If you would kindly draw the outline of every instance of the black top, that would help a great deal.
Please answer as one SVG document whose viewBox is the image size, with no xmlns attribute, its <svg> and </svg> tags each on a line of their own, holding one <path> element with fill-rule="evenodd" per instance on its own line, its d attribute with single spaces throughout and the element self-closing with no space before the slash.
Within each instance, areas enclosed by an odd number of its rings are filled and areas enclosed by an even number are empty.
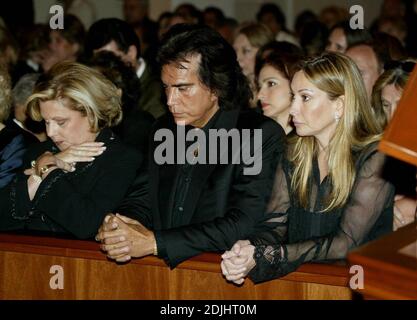
<svg viewBox="0 0 417 320">
<path fill-rule="evenodd" d="M 347 255 L 348 251 L 354 248 L 391 231 L 393 222 L 393 206 L 394 190 L 393 186 L 381 177 L 385 156 L 377 151 L 377 143 L 372 143 L 361 151 L 355 153 L 357 174 L 351 194 L 345 206 L 324 213 L 319 212 L 326 208 L 326 199 L 331 189 L 331 184 L 327 176 L 320 184 L 320 174 L 316 158 L 313 163 L 313 173 L 310 186 L 310 196 L 307 210 L 302 207 L 294 194 L 289 191 L 292 169 L 291 165 L 286 159 L 277 170 L 273 192 L 268 208 L 271 217 L 265 224 L 275 229 L 254 235 L 249 238 L 255 248 L 254 258 L 257 266 L 248 274 L 256 283 L 283 276 L 297 269 L 302 263 L 312 261 L 322 261 L 334 259 L 344 259 Z"/>
<path fill-rule="evenodd" d="M 92 162 L 88 163 L 77 163 L 75 172 L 66 173 L 59 169 L 52 171 L 41 183 L 33 200 L 30 202 L 27 187 L 27 178 L 21 171 L 9 186 L 0 191 L 0 230 L 5 231 L 27 229 L 25 230 L 45 231 L 70 234 L 78 238 L 92 238 L 97 232 L 106 214 L 114 211 L 126 192 L 141 165 L 143 158 L 139 152 L 123 144 L 113 133 L 110 129 L 103 129 L 95 141 L 105 142 L 106 151 Z M 25 156 L 23 168 L 29 168 L 31 160 L 36 159 L 47 150 L 54 153 L 60 152 L 51 140 L 29 149 Z"/>
</svg>

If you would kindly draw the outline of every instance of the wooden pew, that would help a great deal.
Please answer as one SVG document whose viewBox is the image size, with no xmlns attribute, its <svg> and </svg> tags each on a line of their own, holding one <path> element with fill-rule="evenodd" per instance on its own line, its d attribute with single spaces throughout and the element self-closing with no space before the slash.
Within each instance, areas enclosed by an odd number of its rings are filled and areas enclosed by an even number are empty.
<svg viewBox="0 0 417 320">
<path fill-rule="evenodd" d="M 0 299 L 195 299 L 216 300 L 223 299 L 352 299 L 352 293 L 348 286 L 349 280 L 349 270 L 345 263 L 327 264 L 307 264 L 282 279 L 255 285 L 248 279 L 241 288 L 227 282 L 222 276 L 219 263 L 221 259 L 219 254 L 204 254 L 184 262 L 172 271 L 163 261 L 154 257 L 136 259 L 126 264 L 117 264 L 108 260 L 99 250 L 99 246 L 96 242 L 11 234 L 0 234 Z M 61 266 L 63 271 L 63 289 L 51 289 L 50 280 L 57 275 L 56 271 L 50 273 L 52 266 Z"/>
<path fill-rule="evenodd" d="M 350 263 L 361 266 L 364 271 L 364 288 L 359 292 L 369 299 L 417 299 L 417 223 L 413 223 L 390 234 L 382 238 L 372 242 L 350 253 L 348 257 Z"/>
</svg>

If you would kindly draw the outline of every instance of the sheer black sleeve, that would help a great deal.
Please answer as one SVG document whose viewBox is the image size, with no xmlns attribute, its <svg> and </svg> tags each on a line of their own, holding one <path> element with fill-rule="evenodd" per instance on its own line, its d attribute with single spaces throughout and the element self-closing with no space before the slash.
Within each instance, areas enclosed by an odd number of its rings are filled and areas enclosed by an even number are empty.
<svg viewBox="0 0 417 320">
<path fill-rule="evenodd" d="M 287 212 L 290 206 L 289 188 L 284 168 L 284 164 L 281 160 L 279 164 L 275 175 L 274 184 L 270 201 L 267 208 L 266 221 L 260 224 L 257 231 L 256 231 L 248 238 L 252 244 L 256 246 L 266 244 L 277 244 L 286 243 L 287 239 Z"/>
<path fill-rule="evenodd" d="M 381 221 L 383 215 L 391 208 L 391 217 L 394 189 L 392 185 L 381 178 L 381 172 L 385 159 L 383 155 L 374 150 L 367 158 L 359 169 L 352 192 L 347 204 L 344 208 L 338 228 L 335 232 L 326 236 L 292 244 L 266 244 L 256 245 L 254 256 L 256 265 L 249 275 L 254 282 L 259 282 L 269 280 L 283 276 L 293 271 L 303 263 L 313 261 L 319 261 L 345 258 L 351 249 L 366 242 L 369 238 L 369 234 Z"/>
</svg>

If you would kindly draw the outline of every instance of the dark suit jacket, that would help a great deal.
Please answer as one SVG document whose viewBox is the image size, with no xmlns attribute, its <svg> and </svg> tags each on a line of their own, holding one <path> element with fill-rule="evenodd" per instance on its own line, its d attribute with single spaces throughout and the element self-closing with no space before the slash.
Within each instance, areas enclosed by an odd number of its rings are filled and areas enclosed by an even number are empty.
<svg viewBox="0 0 417 320">
<path fill-rule="evenodd" d="M 0 230 L 4 231 L 17 230 L 28 230 L 70 234 L 78 238 L 92 238 L 97 232 L 106 214 L 114 211 L 124 196 L 142 162 L 143 158 L 139 152 L 122 144 L 110 129 L 103 129 L 96 139 L 105 143 L 107 150 L 90 163 L 77 163 L 75 173 L 65 173 L 59 169 L 52 171 L 41 183 L 33 201 L 28 200 L 27 181 L 28 177 L 21 172 L 9 186 L 0 192 Z M 36 159 L 45 151 L 58 152 L 58 148 L 50 141 L 38 144 L 29 149 L 25 156 L 23 168 L 30 168 L 30 161 Z"/>
<path fill-rule="evenodd" d="M 244 239 L 255 231 L 257 224 L 263 219 L 272 188 L 275 171 L 285 145 L 285 133 L 276 122 L 252 111 L 221 111 L 213 128 L 229 130 L 236 127 L 241 134 L 243 129 L 262 129 L 262 170 L 257 176 L 243 175 L 244 164 L 206 164 L 196 164 L 188 192 L 185 196 L 182 225 L 174 225 L 172 221 L 176 183 L 181 165 L 157 165 L 154 160 L 153 153 L 159 142 L 150 141 L 149 179 L 143 175 L 138 177 L 118 210 L 120 213 L 135 217 L 147 227 L 155 230 L 159 256 L 165 259 L 172 268 L 184 260 L 203 252 L 227 250 L 239 239 Z M 175 133 L 176 127 L 171 117 L 167 116 L 157 121 L 153 132 L 161 128 L 169 128 Z"/>
<path fill-rule="evenodd" d="M 165 103 L 165 94 L 158 74 L 153 70 L 149 64 L 147 64 L 143 74 L 139 79 L 140 81 L 140 91 L 141 95 L 138 103 L 140 110 L 148 112 L 156 119 L 165 113 L 167 109 Z"/>
</svg>

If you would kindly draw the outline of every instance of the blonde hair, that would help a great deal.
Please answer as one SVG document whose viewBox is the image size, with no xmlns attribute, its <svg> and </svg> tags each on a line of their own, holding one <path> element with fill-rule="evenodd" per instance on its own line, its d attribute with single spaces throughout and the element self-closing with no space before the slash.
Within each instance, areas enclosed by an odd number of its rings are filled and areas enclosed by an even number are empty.
<svg viewBox="0 0 417 320">
<path fill-rule="evenodd" d="M 398 64 L 396 67 L 385 70 L 383 74 L 379 77 L 375 84 L 373 88 L 372 95 L 372 107 L 374 111 L 377 122 L 378 121 L 382 128 L 385 128 L 389 121 L 389 116 L 384 109 L 382 101 L 382 91 L 386 86 L 394 84 L 397 89 L 404 89 L 407 83 L 412 70 L 404 70 L 403 66 L 407 63 L 413 64 L 417 60 L 410 59 L 394 62 Z"/>
<path fill-rule="evenodd" d="M 3 123 L 8 117 L 10 113 L 11 103 L 11 86 L 10 79 L 9 75 L 7 71 L 4 67 L 0 65 L 0 123 Z"/>
<path fill-rule="evenodd" d="M 66 107 L 79 112 L 88 118 L 92 132 L 97 132 L 106 127 L 111 127 L 119 124 L 122 118 L 121 99 L 117 87 L 107 79 L 98 71 L 78 63 L 72 62 L 61 62 L 52 67 L 46 75 L 41 77 L 35 87 L 34 92 L 28 99 L 27 104 L 27 111 L 30 117 L 36 121 L 41 121 L 42 117 L 40 111 L 40 102 L 55 100 L 64 100 Z"/>
<path fill-rule="evenodd" d="M 380 139 L 381 128 L 373 119 L 372 111 L 360 73 L 354 62 L 344 55 L 336 53 L 325 53 L 319 56 L 310 58 L 302 62 L 299 67 L 309 81 L 319 89 L 327 93 L 330 100 L 335 100 L 344 95 L 344 110 L 343 115 L 329 144 L 328 149 L 329 156 L 328 163 L 328 175 L 331 181 L 332 189 L 327 200 L 326 207 L 323 212 L 342 207 L 347 201 L 355 180 L 356 173 L 353 155 L 353 151 L 360 150 L 370 143 Z M 309 181 L 312 177 L 313 165 L 313 158 L 317 156 L 319 149 L 315 137 L 297 137 L 290 159 L 294 165 L 294 171 L 291 184 L 292 189 L 298 196 L 301 205 L 307 209 L 309 190 Z"/>
<path fill-rule="evenodd" d="M 266 44 L 274 40 L 274 38 L 273 34 L 268 27 L 263 24 L 259 23 L 252 23 L 245 25 L 240 29 L 238 30 L 238 34 L 242 34 L 246 36 L 249 42 L 252 46 L 256 48 L 260 48 Z"/>
</svg>

